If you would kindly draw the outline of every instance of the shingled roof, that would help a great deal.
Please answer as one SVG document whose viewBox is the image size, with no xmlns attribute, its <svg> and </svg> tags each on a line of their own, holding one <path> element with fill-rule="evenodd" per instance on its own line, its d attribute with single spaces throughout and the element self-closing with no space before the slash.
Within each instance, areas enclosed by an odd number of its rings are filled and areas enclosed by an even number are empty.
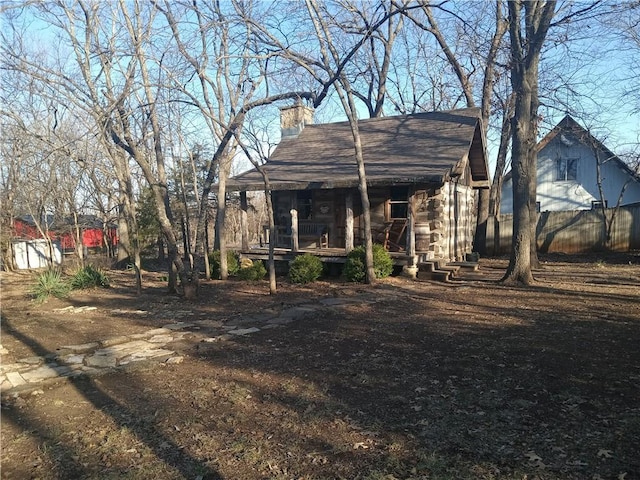
<svg viewBox="0 0 640 480">
<path fill-rule="evenodd" d="M 374 185 L 426 182 L 442 182 L 449 176 L 454 176 L 468 159 L 475 186 L 487 187 L 489 178 L 479 108 L 464 109 L 361 120 L 358 123 L 361 139 L 368 183 Z M 268 175 L 273 190 L 352 187 L 358 184 L 357 168 L 351 130 L 348 122 L 307 125 L 297 138 L 282 140 L 264 167 Z M 229 182 L 229 189 L 242 191 L 263 189 L 262 175 L 255 169 L 232 178 Z"/>
</svg>

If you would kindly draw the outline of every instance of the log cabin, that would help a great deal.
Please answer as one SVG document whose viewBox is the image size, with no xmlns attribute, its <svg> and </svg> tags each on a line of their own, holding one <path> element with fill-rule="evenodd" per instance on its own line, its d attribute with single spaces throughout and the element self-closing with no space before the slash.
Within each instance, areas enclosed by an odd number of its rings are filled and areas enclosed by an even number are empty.
<svg viewBox="0 0 640 480">
<path fill-rule="evenodd" d="M 397 263 L 412 266 L 430 260 L 449 262 L 462 261 L 471 251 L 477 211 L 477 189 L 490 188 L 485 143 L 479 108 L 462 109 L 358 120 L 363 151 L 370 204 L 372 241 L 382 244 L 392 255 Z M 281 108 L 281 141 L 263 167 L 269 177 L 276 229 L 269 238 L 266 228 L 263 242 L 272 242 L 283 260 L 301 252 L 312 252 L 327 261 L 339 261 L 364 239 L 362 209 L 352 132 L 348 122 L 313 124 L 313 109 L 299 104 Z M 228 190 L 240 192 L 241 207 L 247 209 L 247 192 L 265 190 L 263 176 L 254 168 L 229 180 Z M 242 254 L 254 258 L 265 258 L 265 249 L 250 245 L 245 221 L 242 237 Z"/>
</svg>

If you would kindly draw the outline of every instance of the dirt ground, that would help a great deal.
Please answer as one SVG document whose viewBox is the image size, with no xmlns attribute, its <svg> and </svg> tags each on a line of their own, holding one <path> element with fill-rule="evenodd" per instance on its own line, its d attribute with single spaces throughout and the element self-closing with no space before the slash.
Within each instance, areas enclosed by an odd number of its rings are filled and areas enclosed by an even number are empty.
<svg viewBox="0 0 640 480">
<path fill-rule="evenodd" d="M 61 345 L 78 344 L 147 330 L 177 319 L 196 323 L 193 333 L 205 331 L 209 320 L 229 322 L 265 311 L 277 312 L 296 304 L 318 304 L 312 315 L 288 325 L 217 343 L 204 343 L 195 335 L 170 346 L 186 357 L 183 363 L 64 381 L 27 395 L 2 399 L 2 479 L 540 479 L 640 480 L 640 254 L 595 257 L 545 256 L 543 269 L 535 273 L 537 285 L 523 289 L 498 284 L 507 260 L 482 260 L 480 270 L 446 284 L 393 277 L 373 286 L 347 284 L 335 279 L 295 287 L 281 280 L 278 294 L 270 297 L 266 282 L 205 282 L 195 303 L 165 295 L 161 274 L 147 273 L 144 295 L 132 295 L 132 279 L 127 272 L 109 272 L 113 288 L 76 292 L 68 299 L 36 304 L 27 297 L 33 274 L 2 274 L 2 344 L 9 352 L 1 362 L 55 352 Z M 347 297 L 362 300 L 336 309 L 316 303 L 323 298 Z M 53 311 L 69 305 L 99 307 L 80 316 Z"/>
</svg>

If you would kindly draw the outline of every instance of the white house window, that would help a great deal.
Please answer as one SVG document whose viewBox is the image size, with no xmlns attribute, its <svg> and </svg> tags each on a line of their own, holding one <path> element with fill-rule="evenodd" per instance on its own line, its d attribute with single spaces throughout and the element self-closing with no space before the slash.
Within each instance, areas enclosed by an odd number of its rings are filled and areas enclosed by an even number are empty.
<svg viewBox="0 0 640 480">
<path fill-rule="evenodd" d="M 556 161 L 556 181 L 575 181 L 577 178 L 577 170 L 578 158 L 558 158 Z"/>
<path fill-rule="evenodd" d="M 601 201 L 592 201 L 591 204 L 591 209 L 593 210 L 597 210 L 602 209 L 603 205 L 603 202 Z M 605 199 L 604 206 L 606 209 L 607 207 L 607 202 Z"/>
</svg>

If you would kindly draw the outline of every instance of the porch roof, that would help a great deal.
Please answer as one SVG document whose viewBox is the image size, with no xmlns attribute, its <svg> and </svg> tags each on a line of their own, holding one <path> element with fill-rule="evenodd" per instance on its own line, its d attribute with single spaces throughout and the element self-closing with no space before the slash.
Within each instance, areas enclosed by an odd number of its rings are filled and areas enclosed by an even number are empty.
<svg viewBox="0 0 640 480">
<path fill-rule="evenodd" d="M 489 178 L 479 108 L 469 108 L 449 111 L 434 112 L 360 120 L 358 124 L 362 145 L 368 184 L 373 185 L 443 182 L 446 178 L 458 175 L 469 161 L 474 187 L 488 187 Z M 343 188 L 355 187 L 358 183 L 357 165 L 355 159 L 352 133 L 348 122 L 307 125 L 297 138 L 282 140 L 269 160 L 263 167 L 267 173 L 273 190 L 285 190 Z M 262 177 L 256 168 L 229 179 L 228 188 L 236 191 L 259 190 L 264 188 Z"/>
</svg>

